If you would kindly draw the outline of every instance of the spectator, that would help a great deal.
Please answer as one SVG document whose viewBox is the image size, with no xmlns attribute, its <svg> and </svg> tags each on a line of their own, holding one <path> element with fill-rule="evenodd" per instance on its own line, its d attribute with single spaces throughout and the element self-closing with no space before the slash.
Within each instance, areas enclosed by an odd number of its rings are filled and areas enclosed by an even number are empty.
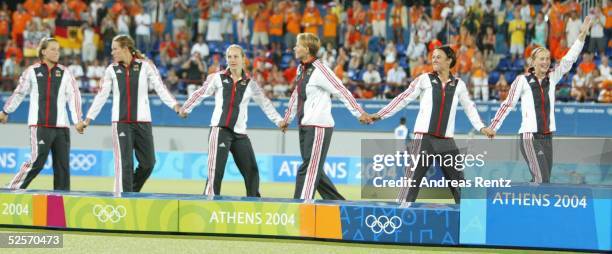
<svg viewBox="0 0 612 254">
<path fill-rule="evenodd" d="M 222 36 L 221 27 L 222 10 L 219 1 L 213 1 L 212 6 L 209 10 L 209 14 L 208 27 L 207 31 L 206 40 L 210 42 L 212 41 L 219 42 L 223 40 Z"/>
<path fill-rule="evenodd" d="M 473 95 L 474 100 L 488 101 L 489 97 L 488 75 L 485 67 L 485 63 L 482 54 L 477 50 L 472 61 L 472 66 L 471 79 L 474 90 Z"/>
<path fill-rule="evenodd" d="M 582 22 L 578 16 L 576 12 L 571 12 L 569 17 L 566 22 L 566 28 L 565 30 L 566 34 L 566 38 L 568 45 L 573 45 L 574 42 L 578 36 L 580 28 Z"/>
<path fill-rule="evenodd" d="M 548 25 L 544 20 L 544 15 L 542 12 L 538 12 L 536 16 L 536 20 L 534 30 L 535 36 L 532 42 L 537 45 L 542 47 L 546 47 L 546 39 L 548 36 Z"/>
<path fill-rule="evenodd" d="M 610 69 L 608 59 L 609 61 L 608 57 L 604 56 L 601 57 L 601 62 L 598 68 L 601 75 L 603 79 L 612 79 L 612 76 L 610 72 Z"/>
<path fill-rule="evenodd" d="M 222 11 L 220 27 L 220 29 L 222 36 L 223 40 L 227 42 L 233 42 L 233 38 L 232 37 L 233 33 L 232 22 L 232 4 L 231 2 L 226 0 L 227 1 L 222 1 L 221 7 Z"/>
<path fill-rule="evenodd" d="M 105 17 L 102 22 L 101 29 L 102 36 L 102 40 L 104 44 L 104 55 L 106 56 L 110 55 L 111 51 L 111 45 L 113 38 L 117 35 L 118 29 L 117 24 L 113 21 L 113 17 L 110 13 L 105 16 Z"/>
<path fill-rule="evenodd" d="M 337 55 L 337 51 L 336 49 L 331 42 L 328 42 L 325 49 L 323 54 L 321 56 L 323 63 L 333 69 L 335 67 Z"/>
<path fill-rule="evenodd" d="M 88 22 L 83 24 L 82 29 L 81 27 L 83 38 L 82 44 L 81 49 L 82 47 L 81 55 L 83 62 L 89 63 L 96 59 L 96 46 L 94 42 L 94 40 L 95 32 L 93 26 L 93 21 L 91 20 Z"/>
<path fill-rule="evenodd" d="M 360 33 L 364 31 L 365 30 L 365 26 L 366 18 L 367 15 L 360 1 L 353 1 L 352 3 L 352 7 L 347 10 L 348 25 L 354 27 L 356 31 L 360 32 Z"/>
<path fill-rule="evenodd" d="M 237 21 L 237 30 L 238 42 L 241 43 L 247 43 L 250 34 L 249 23 L 249 19 L 248 12 L 245 7 L 244 3 L 240 3 L 241 8 L 240 9 L 236 17 Z"/>
<path fill-rule="evenodd" d="M 2 12 L 0 12 L 0 45 L 4 45 L 8 40 L 9 36 L 9 19 L 6 13 Z"/>
<path fill-rule="evenodd" d="M 93 63 L 87 65 L 87 72 L 86 76 L 88 80 L 89 86 L 87 90 L 88 92 L 93 93 L 97 93 L 99 89 L 100 88 L 99 83 L 103 76 L 104 76 L 105 66 L 101 65 L 99 60 L 94 58 Z"/>
<path fill-rule="evenodd" d="M 178 56 L 177 47 L 176 43 L 172 40 L 171 35 L 167 33 L 167 34 L 164 35 L 164 39 L 160 44 L 160 59 L 162 64 L 166 66 L 170 66 L 168 65 L 178 62 L 175 60 Z"/>
<path fill-rule="evenodd" d="M 200 34 L 200 35 L 197 36 L 197 41 L 193 45 L 191 49 L 191 53 L 192 55 L 197 52 L 201 56 L 201 60 L 206 62 L 210 54 L 208 45 L 207 44 L 204 40 L 204 36 Z"/>
<path fill-rule="evenodd" d="M 181 68 L 183 72 L 182 77 L 186 85 L 188 90 L 195 91 L 200 84 L 202 84 L 203 78 L 203 74 L 204 76 L 206 70 L 204 64 L 202 63 L 202 59 L 199 53 L 195 51 L 188 60 L 181 65 Z"/>
<path fill-rule="evenodd" d="M 420 41 L 419 37 L 415 36 L 411 36 L 411 40 L 406 52 L 407 58 L 408 56 L 409 63 L 411 67 L 416 66 L 418 61 L 420 57 L 426 57 L 427 51 L 426 45 L 422 42 Z"/>
<path fill-rule="evenodd" d="M 574 76 L 572 80 L 572 87 L 571 96 L 578 102 L 582 102 L 586 100 L 587 98 L 588 92 L 587 81 L 588 77 L 587 76 L 582 69 L 579 68 Z"/>
<path fill-rule="evenodd" d="M 401 0 L 393 0 L 393 7 L 391 10 L 391 24 L 393 31 L 394 39 L 396 44 L 404 44 L 404 32 L 408 30 L 408 11 L 407 7 L 403 4 Z"/>
<path fill-rule="evenodd" d="M 151 28 L 152 22 L 149 13 L 145 12 L 141 12 L 136 15 L 135 19 L 136 29 L 136 47 L 142 52 L 146 54 L 150 52 L 151 36 Z"/>
<path fill-rule="evenodd" d="M 498 97 L 499 101 L 505 101 L 508 95 L 510 88 L 510 87 L 505 77 L 505 73 L 500 73 L 499 78 L 499 79 L 495 85 L 496 91 L 497 89 Z"/>
<path fill-rule="evenodd" d="M 23 33 L 27 25 L 32 18 L 32 16 L 25 11 L 22 4 L 17 4 L 17 9 L 12 15 L 12 38 L 18 47 L 23 47 Z"/>
<path fill-rule="evenodd" d="M 584 55 L 583 53 L 583 58 L 582 62 L 578 65 L 578 69 L 581 69 L 583 73 L 587 76 L 591 74 L 593 70 L 595 70 L 597 67 L 595 63 L 593 61 L 593 54 L 589 53 L 585 53 Z"/>
<path fill-rule="evenodd" d="M 131 25 L 131 21 L 126 9 L 123 9 L 117 19 L 117 24 L 118 34 L 130 35 L 128 34 L 130 34 L 129 29 L 129 28 Z"/>
<path fill-rule="evenodd" d="M 273 12 L 271 16 L 270 15 L 269 26 L 269 31 L 270 41 L 272 45 L 272 47 L 276 48 L 280 48 L 282 44 L 283 40 L 283 20 L 284 18 L 282 13 L 281 13 L 278 5 L 273 6 Z"/>
<path fill-rule="evenodd" d="M 368 64 L 367 67 L 367 71 L 363 74 L 363 78 L 362 79 L 365 84 L 371 86 L 375 86 L 379 85 L 382 81 L 380 74 L 375 68 L 375 64 Z"/>
<path fill-rule="evenodd" d="M 156 0 L 148 2 L 152 24 L 152 31 L 156 42 L 162 39 L 164 34 L 166 19 L 166 4 L 165 0 Z"/>
<path fill-rule="evenodd" d="M 559 45 L 552 53 L 553 56 L 555 61 L 557 62 L 561 61 L 562 57 L 566 55 L 569 50 L 565 38 L 561 38 L 560 41 Z"/>
<path fill-rule="evenodd" d="M 4 49 L 4 56 L 6 60 L 12 56 L 16 57 L 15 58 L 15 62 L 20 64 L 23 59 L 23 53 L 21 49 L 16 45 L 14 40 L 9 40 Z"/>
<path fill-rule="evenodd" d="M 591 16 L 592 24 L 590 32 L 590 35 L 588 51 L 594 54 L 597 53 L 601 56 L 605 56 L 605 52 L 608 43 L 606 38 L 604 36 L 604 26 L 606 23 L 606 17 L 602 13 L 600 7 L 594 7 L 590 12 L 589 16 Z"/>
<path fill-rule="evenodd" d="M 169 91 L 174 94 L 182 93 L 186 92 L 184 90 L 184 84 L 178 76 L 175 69 L 171 68 L 168 72 L 168 77 L 166 78 L 166 82 L 165 82 Z"/>
<path fill-rule="evenodd" d="M 35 22 L 29 22 L 23 32 L 23 56 L 26 58 L 33 58 L 38 56 L 37 48 L 40 40 L 36 32 L 37 32 L 37 27 L 36 29 L 37 23 Z"/>
<path fill-rule="evenodd" d="M 283 76 L 285 79 L 289 84 L 293 84 L 295 80 L 297 69 L 297 67 L 295 61 L 290 61 L 289 63 L 289 67 L 283 71 Z"/>
<path fill-rule="evenodd" d="M 170 11 L 174 14 L 174 17 L 172 21 L 173 31 L 178 31 L 183 27 L 187 25 L 186 21 L 189 14 L 189 9 L 185 4 L 183 1 L 179 0 L 178 1 L 174 1 L 173 0 L 174 4 Z M 213 6 L 214 4 L 215 3 L 219 1 L 213 1 Z"/>
<path fill-rule="evenodd" d="M 314 34 L 318 36 L 319 32 L 319 28 L 323 23 L 323 21 L 320 15 L 320 13 L 318 9 L 315 5 L 313 0 L 309 0 L 302 16 L 302 18 L 301 23 L 304 28 L 304 32 L 306 33 L 310 33 Z"/>
<path fill-rule="evenodd" d="M 270 10 L 266 9 L 263 4 L 259 4 L 256 12 L 255 12 L 253 32 L 251 43 L 254 47 L 267 47 L 269 43 L 268 32 L 268 22 L 270 18 Z"/>
<path fill-rule="evenodd" d="M 297 35 L 301 32 L 301 16 L 298 11 L 298 10 L 295 6 L 291 6 L 285 19 L 285 25 L 286 29 L 285 38 L 285 46 L 289 49 L 293 48 L 296 43 L 296 39 Z"/>
<path fill-rule="evenodd" d="M 397 50 L 396 46 L 393 41 L 389 41 L 387 44 L 383 53 L 385 58 L 384 63 L 384 73 L 387 73 L 394 65 L 397 61 Z"/>
<path fill-rule="evenodd" d="M 516 58 L 522 56 L 524 52 L 525 46 L 525 36 L 526 22 L 520 19 L 519 9 L 514 9 L 514 19 L 509 23 L 508 32 L 510 33 L 511 41 L 510 53 L 512 54 L 512 61 L 515 61 Z"/>
<path fill-rule="evenodd" d="M 210 4 L 210 0 L 198 0 L 198 14 L 199 12 L 197 27 L 197 34 L 200 35 L 206 35 L 208 25 L 209 13 Z"/>
<path fill-rule="evenodd" d="M 388 72 L 386 76 L 386 82 L 388 86 L 394 87 L 401 86 L 404 82 L 406 79 L 406 73 L 403 69 L 399 67 L 399 65 L 396 61 Z"/>
<path fill-rule="evenodd" d="M 68 71 L 70 71 L 75 79 L 78 87 L 80 88 L 81 92 L 85 92 L 89 89 L 83 85 L 83 79 L 85 74 L 81 62 L 81 58 L 77 56 L 76 56 L 71 59 L 71 63 L 68 67 Z"/>
<path fill-rule="evenodd" d="M 19 64 L 18 64 L 14 55 L 11 55 L 5 59 L 3 64 L 2 67 L 2 72 L 1 85 L 2 91 L 10 91 L 14 90 L 15 85 L 15 81 L 17 78 L 19 74 L 17 71 L 18 67 Z"/>
<path fill-rule="evenodd" d="M 370 7 L 371 15 L 370 13 L 373 29 L 373 36 L 381 37 L 382 38 L 386 38 L 386 32 L 387 28 L 386 21 L 386 15 L 388 7 L 387 3 L 383 0 L 376 0 L 371 2 Z"/>
<path fill-rule="evenodd" d="M 494 32 L 494 28 L 490 26 L 486 26 L 486 33 L 484 36 L 483 40 L 483 44 L 484 54 L 485 58 L 488 58 L 488 56 L 494 54 L 495 52 L 496 36 Z"/>
<path fill-rule="evenodd" d="M 325 17 L 324 16 L 325 21 L 323 27 L 323 36 L 321 42 L 324 45 L 328 45 L 330 42 L 333 48 L 337 47 L 338 41 L 337 34 L 338 36 L 339 17 L 335 14 L 337 13 L 331 12 L 332 8 L 328 6 L 328 11 Z"/>
</svg>

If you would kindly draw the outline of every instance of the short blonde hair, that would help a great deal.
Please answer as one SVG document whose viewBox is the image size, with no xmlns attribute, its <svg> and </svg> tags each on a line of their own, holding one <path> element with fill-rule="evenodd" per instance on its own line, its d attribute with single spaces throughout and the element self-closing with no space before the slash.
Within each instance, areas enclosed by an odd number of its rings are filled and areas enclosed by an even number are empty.
<svg viewBox="0 0 612 254">
<path fill-rule="evenodd" d="M 316 57 L 318 50 L 319 52 L 320 44 L 320 39 L 315 35 L 311 33 L 299 33 L 297 37 L 297 42 L 301 41 L 305 44 L 304 45 L 308 50 L 309 54 L 314 57 L 315 55 Z"/>
<path fill-rule="evenodd" d="M 529 67 L 534 67 L 533 64 L 537 56 L 537 54 L 542 53 L 546 53 L 550 54 L 550 52 L 547 48 L 543 47 L 540 46 L 532 50 L 532 51 L 528 59 L 527 58 L 527 63 Z"/>
<path fill-rule="evenodd" d="M 244 50 L 240 45 L 236 44 L 231 44 L 226 50 L 225 55 L 226 57 L 229 53 L 229 50 L 233 48 L 239 49 L 242 57 L 245 58 L 246 58 L 246 55 Z"/>
<path fill-rule="evenodd" d="M 47 37 L 42 39 L 41 40 L 38 47 L 38 56 L 40 60 L 44 60 L 43 59 L 42 51 L 46 49 L 49 45 L 50 42 L 54 42 L 59 44 L 59 43 L 55 38 L 51 37 Z"/>
</svg>

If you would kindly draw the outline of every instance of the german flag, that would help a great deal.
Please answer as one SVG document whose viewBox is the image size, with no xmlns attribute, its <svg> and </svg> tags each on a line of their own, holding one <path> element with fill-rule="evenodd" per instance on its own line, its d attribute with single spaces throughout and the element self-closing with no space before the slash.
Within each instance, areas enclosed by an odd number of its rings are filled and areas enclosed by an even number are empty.
<svg viewBox="0 0 612 254">
<path fill-rule="evenodd" d="M 79 35 L 81 27 L 83 23 L 82 21 L 71 20 L 67 20 L 57 19 L 55 25 L 55 31 L 54 36 L 57 40 L 62 48 L 80 49 L 82 44 L 82 40 Z"/>
</svg>

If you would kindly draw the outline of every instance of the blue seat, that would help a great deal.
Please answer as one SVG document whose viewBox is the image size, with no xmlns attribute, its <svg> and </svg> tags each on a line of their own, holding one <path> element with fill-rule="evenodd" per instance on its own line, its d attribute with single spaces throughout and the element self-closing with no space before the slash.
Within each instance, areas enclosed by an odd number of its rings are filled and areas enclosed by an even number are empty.
<svg viewBox="0 0 612 254">
<path fill-rule="evenodd" d="M 281 60 L 280 67 L 281 69 L 285 69 L 285 68 L 289 67 L 290 62 L 293 60 L 293 56 L 289 54 L 283 54 Z"/>
<path fill-rule="evenodd" d="M 508 83 L 511 84 L 517 76 L 517 73 L 512 71 L 510 71 L 505 73 L 505 77 Z"/>
<path fill-rule="evenodd" d="M 499 80 L 501 74 L 499 73 L 501 72 L 493 71 L 490 73 L 489 74 L 488 83 L 491 84 L 496 84 Z"/>
<path fill-rule="evenodd" d="M 513 71 L 522 72 L 524 69 L 525 64 L 525 60 L 523 59 L 516 59 L 512 65 L 511 68 Z"/>
<path fill-rule="evenodd" d="M 498 64 L 496 68 L 496 70 L 503 71 L 509 71 L 511 67 L 510 59 L 506 57 L 507 58 L 502 58 Z"/>
<path fill-rule="evenodd" d="M 402 68 L 406 69 L 409 68 L 409 62 L 407 57 L 405 56 L 401 56 L 399 59 L 399 64 Z"/>
</svg>

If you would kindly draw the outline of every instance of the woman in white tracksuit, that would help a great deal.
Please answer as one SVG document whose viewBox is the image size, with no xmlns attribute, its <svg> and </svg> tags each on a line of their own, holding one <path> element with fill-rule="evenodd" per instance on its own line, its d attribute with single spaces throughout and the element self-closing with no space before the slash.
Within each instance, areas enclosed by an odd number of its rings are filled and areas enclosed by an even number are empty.
<svg viewBox="0 0 612 254">
<path fill-rule="evenodd" d="M 530 67 L 527 73 L 517 76 L 511 86 L 509 94 L 498 110 L 489 127 L 495 131 L 500 128 L 505 118 L 520 99 L 521 101 L 522 121 L 519 131 L 522 154 L 529 167 L 532 178 L 531 182 L 540 183 L 549 183 L 550 179 L 553 160 L 552 145 L 553 134 L 556 129 L 554 111 L 556 85 L 569 70 L 577 59 L 583 47 L 586 36 L 590 28 L 591 20 L 587 16 L 580 29 L 579 35 L 568 52 L 553 70 L 549 72 L 550 62 L 550 51 L 542 46 L 533 50 L 528 60 Z"/>
</svg>

